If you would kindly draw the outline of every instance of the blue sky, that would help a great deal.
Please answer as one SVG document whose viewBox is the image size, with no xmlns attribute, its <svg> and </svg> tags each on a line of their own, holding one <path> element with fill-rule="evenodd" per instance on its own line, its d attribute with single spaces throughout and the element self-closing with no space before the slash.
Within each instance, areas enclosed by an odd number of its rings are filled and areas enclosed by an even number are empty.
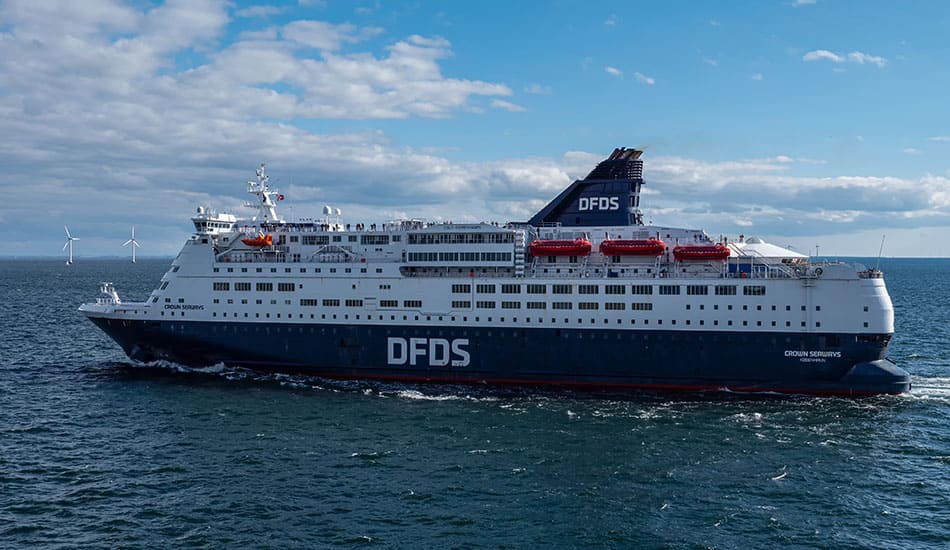
<svg viewBox="0 0 950 550">
<path fill-rule="evenodd" d="M 0 1 L 0 186 L 19 198 L 0 203 L 0 225 L 11 243 L 0 255 L 60 255 L 64 223 L 79 237 L 78 256 L 119 255 L 133 223 L 142 255 L 173 255 L 190 232 L 188 218 L 198 204 L 242 213 L 243 184 L 262 160 L 286 197 L 286 215 L 317 215 L 324 204 L 341 207 L 348 222 L 372 222 L 410 216 L 459 221 L 524 220 L 618 145 L 646 148 L 644 212 L 654 223 L 705 228 L 711 235 L 758 235 L 779 244 L 840 255 L 876 255 L 883 234 L 888 234 L 888 256 L 950 256 L 950 122 L 946 97 L 950 84 L 950 4 L 816 1 L 684 2 L 266 2 L 93 0 L 87 1 Z"/>
</svg>

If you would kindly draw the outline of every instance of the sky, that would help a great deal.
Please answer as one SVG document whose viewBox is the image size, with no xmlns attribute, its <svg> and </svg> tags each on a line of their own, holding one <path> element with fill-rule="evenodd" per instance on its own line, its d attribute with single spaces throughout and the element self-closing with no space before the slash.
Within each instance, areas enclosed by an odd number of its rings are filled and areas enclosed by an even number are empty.
<svg viewBox="0 0 950 550">
<path fill-rule="evenodd" d="M 134 224 L 139 256 L 174 256 L 193 230 L 190 219 L 198 205 L 250 216 L 242 205 L 256 166 L 265 161 L 272 185 L 286 196 L 279 209 L 289 219 L 319 216 L 324 204 L 342 209 L 345 221 L 370 223 L 406 218 L 455 221 L 525 221 L 575 179 L 580 179 L 619 145 L 644 149 L 643 217 L 658 225 L 701 228 L 711 235 L 753 236 L 809 254 L 876 257 L 884 238 L 884 256 L 950 257 L 950 3 L 805 0 L 729 2 L 547 1 L 412 2 L 311 0 L 263 1 L 177 0 L 0 0 L 0 228 L 6 236 L 1 256 L 63 256 L 64 224 L 77 237 L 76 257 L 129 255 L 123 246 Z"/>
</svg>

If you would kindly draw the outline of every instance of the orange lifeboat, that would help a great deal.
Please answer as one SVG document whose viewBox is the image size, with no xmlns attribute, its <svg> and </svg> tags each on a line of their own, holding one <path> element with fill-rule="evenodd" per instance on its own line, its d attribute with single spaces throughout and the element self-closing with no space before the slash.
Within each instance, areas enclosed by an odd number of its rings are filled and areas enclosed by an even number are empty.
<svg viewBox="0 0 950 550">
<path fill-rule="evenodd" d="M 694 245 L 681 245 L 674 247 L 673 252 L 674 258 L 678 261 L 693 261 L 726 260 L 730 255 L 730 249 L 724 244 L 718 243 L 714 245 L 710 244 Z"/>
<path fill-rule="evenodd" d="M 263 235 L 253 238 L 246 238 L 242 239 L 242 242 L 247 245 L 253 247 L 258 247 L 271 246 L 273 243 L 273 239 L 271 234 Z"/>
<path fill-rule="evenodd" d="M 590 254 L 592 247 L 591 241 L 584 239 L 574 239 L 572 240 L 538 240 L 532 241 L 529 247 L 529 251 L 531 255 L 536 257 L 543 256 L 586 256 Z"/>
<path fill-rule="evenodd" d="M 668 246 L 661 240 L 654 238 L 649 239 L 617 240 L 605 240 L 600 243 L 599 249 L 602 254 L 606 256 L 658 256 L 664 253 Z"/>
</svg>

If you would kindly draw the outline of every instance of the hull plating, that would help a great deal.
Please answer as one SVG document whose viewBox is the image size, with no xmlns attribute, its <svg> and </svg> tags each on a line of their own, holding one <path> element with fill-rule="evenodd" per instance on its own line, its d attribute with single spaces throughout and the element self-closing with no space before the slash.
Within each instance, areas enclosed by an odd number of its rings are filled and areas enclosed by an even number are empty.
<svg viewBox="0 0 950 550">
<path fill-rule="evenodd" d="M 326 377 L 493 384 L 552 385 L 598 388 L 634 388 L 693 391 L 721 389 L 816 394 L 866 395 L 909 391 L 909 375 L 883 358 L 887 339 L 880 336 L 782 333 L 614 330 L 609 329 L 491 328 L 372 325 L 271 324 L 230 322 L 136 321 L 89 318 L 120 344 L 131 358 L 144 361 L 166 359 L 198 367 L 219 362 L 269 372 L 295 372 Z"/>
</svg>

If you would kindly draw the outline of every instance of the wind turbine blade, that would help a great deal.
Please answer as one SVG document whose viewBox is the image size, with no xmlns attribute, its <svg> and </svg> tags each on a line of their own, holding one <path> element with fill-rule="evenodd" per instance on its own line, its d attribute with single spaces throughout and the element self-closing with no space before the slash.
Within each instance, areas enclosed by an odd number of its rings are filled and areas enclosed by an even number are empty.
<svg viewBox="0 0 950 550">
<path fill-rule="evenodd" d="M 65 233 L 68 239 L 69 238 L 72 236 L 70 234 L 67 226 L 64 226 Z"/>
<path fill-rule="evenodd" d="M 127 241 L 121 246 L 125 246 L 131 243 L 133 243 L 135 242 L 131 239 Z"/>
<path fill-rule="evenodd" d="M 62 250 L 65 251 L 72 241 L 68 240 L 67 241 L 64 245 Z"/>
<path fill-rule="evenodd" d="M 138 242 L 133 240 L 134 241 L 131 241 L 133 245 L 133 247 L 141 247 Z"/>
</svg>

